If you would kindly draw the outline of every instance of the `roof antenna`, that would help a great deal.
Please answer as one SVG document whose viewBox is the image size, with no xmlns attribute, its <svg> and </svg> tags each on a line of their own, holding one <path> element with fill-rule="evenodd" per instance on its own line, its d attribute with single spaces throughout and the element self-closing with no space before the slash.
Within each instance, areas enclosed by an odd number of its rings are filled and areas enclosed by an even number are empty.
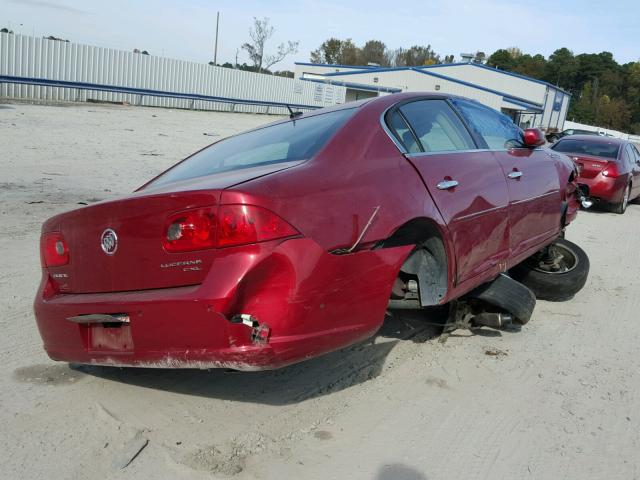
<svg viewBox="0 0 640 480">
<path fill-rule="evenodd" d="M 286 105 L 286 106 L 290 113 L 289 117 L 290 119 L 294 119 L 299 116 L 303 115 L 303 112 L 301 111 L 293 111 L 291 107 L 287 104 Z"/>
</svg>

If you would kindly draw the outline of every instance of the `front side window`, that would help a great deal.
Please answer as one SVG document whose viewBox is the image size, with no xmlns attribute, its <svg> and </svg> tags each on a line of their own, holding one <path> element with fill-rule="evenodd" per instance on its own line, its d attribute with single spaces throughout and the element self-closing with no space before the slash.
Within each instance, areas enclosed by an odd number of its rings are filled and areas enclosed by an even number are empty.
<svg viewBox="0 0 640 480">
<path fill-rule="evenodd" d="M 318 115 L 296 119 L 240 134 L 217 142 L 178 164 L 151 182 L 150 186 L 158 186 L 178 181 L 246 168 L 293 161 L 310 159 L 322 148 L 339 128 L 352 116 L 356 109 L 349 108 Z"/>
<path fill-rule="evenodd" d="M 523 136 L 522 131 L 508 116 L 494 110 L 478 103 L 459 99 L 452 99 L 452 102 L 475 133 L 484 140 L 490 150 L 499 150 L 522 147 L 523 145 Z"/>
<path fill-rule="evenodd" d="M 421 100 L 402 105 L 399 109 L 411 127 L 410 134 L 417 139 L 420 150 L 426 152 L 441 152 L 467 150 L 476 148 L 472 138 L 458 117 L 448 104 L 442 100 Z M 407 136 L 406 133 L 396 132 L 397 135 Z"/>
<path fill-rule="evenodd" d="M 552 149 L 560 152 L 581 155 L 587 155 L 615 159 L 618 157 L 619 149 L 619 145 L 600 141 L 579 140 L 577 139 L 565 138 L 553 145 Z"/>
</svg>

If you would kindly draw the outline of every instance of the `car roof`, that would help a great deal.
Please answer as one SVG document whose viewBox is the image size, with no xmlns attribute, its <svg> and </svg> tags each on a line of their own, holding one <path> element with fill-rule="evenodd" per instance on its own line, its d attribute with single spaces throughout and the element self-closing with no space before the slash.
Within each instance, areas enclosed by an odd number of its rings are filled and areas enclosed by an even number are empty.
<svg viewBox="0 0 640 480">
<path fill-rule="evenodd" d="M 611 137 L 599 135 L 588 135 L 578 134 L 564 137 L 558 141 L 579 140 L 588 141 L 591 143 L 612 144 L 619 145 L 623 145 L 629 142 L 628 141 L 614 137 Z"/>
</svg>

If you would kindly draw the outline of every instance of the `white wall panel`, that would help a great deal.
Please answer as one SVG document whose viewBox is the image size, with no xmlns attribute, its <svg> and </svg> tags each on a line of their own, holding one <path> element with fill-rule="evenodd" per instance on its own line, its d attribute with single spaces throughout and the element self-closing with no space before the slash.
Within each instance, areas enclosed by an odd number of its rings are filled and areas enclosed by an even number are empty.
<svg viewBox="0 0 640 480">
<path fill-rule="evenodd" d="M 0 33 L 0 75 L 67 81 L 224 97 L 240 100 L 273 102 L 320 107 L 344 103 L 346 88 L 337 86 L 319 85 L 294 79 L 218 67 L 179 60 L 139 54 L 112 49 L 4 33 Z M 53 87 L 0 83 L 0 97 L 19 99 L 61 101 L 85 101 L 89 99 L 176 108 L 191 108 L 211 110 L 229 110 L 260 113 L 267 112 L 267 106 L 245 105 L 235 105 L 219 102 L 145 96 L 115 92 L 106 92 Z M 268 109 L 269 113 L 287 113 L 286 107 L 272 107 Z"/>
</svg>

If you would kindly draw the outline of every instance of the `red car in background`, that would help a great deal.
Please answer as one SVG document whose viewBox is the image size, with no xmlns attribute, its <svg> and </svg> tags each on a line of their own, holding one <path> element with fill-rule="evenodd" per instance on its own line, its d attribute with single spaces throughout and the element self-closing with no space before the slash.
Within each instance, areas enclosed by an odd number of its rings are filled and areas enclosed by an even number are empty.
<svg viewBox="0 0 640 480">
<path fill-rule="evenodd" d="M 103 365 L 200 368 L 223 367 L 245 370 L 277 368 L 343 347 L 373 335 L 381 326 L 390 301 L 409 309 L 445 304 L 488 282 L 499 281 L 511 267 L 523 268 L 556 293 L 574 294 L 585 283 L 589 260 L 577 246 L 560 238 L 578 210 L 575 167 L 569 158 L 542 147 L 544 139 L 540 130 L 521 131 L 509 118 L 474 101 L 445 95 L 405 93 L 299 114 L 267 126 L 224 139 L 190 156 L 126 197 L 95 204 L 55 216 L 43 223 L 41 244 L 43 276 L 35 301 L 35 314 L 46 352 L 55 360 Z"/>
<path fill-rule="evenodd" d="M 608 137 L 602 137 L 590 135 L 574 135 L 560 140 L 551 147 L 555 151 L 564 153 L 570 156 L 578 166 L 579 175 L 578 180 L 579 186 L 586 197 L 608 204 L 613 212 L 624 214 L 629 202 L 640 196 L 640 153 L 634 144 L 625 140 Z"/>
</svg>

